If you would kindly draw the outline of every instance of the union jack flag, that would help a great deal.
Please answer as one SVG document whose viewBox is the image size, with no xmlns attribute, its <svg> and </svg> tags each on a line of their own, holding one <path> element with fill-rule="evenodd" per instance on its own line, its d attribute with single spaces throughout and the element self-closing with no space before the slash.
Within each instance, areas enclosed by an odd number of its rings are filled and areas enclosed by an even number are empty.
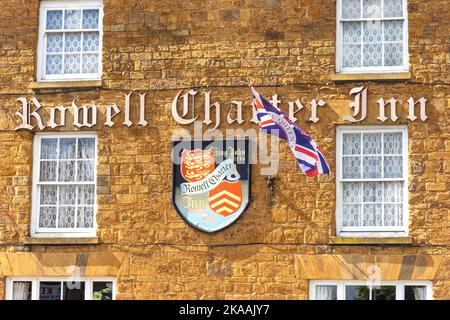
<svg viewBox="0 0 450 320">
<path fill-rule="evenodd" d="M 315 176 L 322 173 L 331 175 L 330 167 L 316 144 L 309 135 L 302 130 L 293 122 L 278 108 L 274 106 L 260 95 L 252 86 L 253 105 L 257 113 L 260 129 L 265 132 L 276 135 L 282 139 L 287 141 L 303 173 L 309 176 Z"/>
</svg>

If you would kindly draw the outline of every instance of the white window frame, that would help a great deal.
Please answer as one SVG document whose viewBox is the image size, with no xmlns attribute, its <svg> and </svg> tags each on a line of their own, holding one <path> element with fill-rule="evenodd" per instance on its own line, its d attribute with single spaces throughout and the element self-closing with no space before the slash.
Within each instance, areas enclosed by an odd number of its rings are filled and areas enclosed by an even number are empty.
<svg viewBox="0 0 450 320">
<path fill-rule="evenodd" d="M 80 281 L 85 283 L 85 300 L 92 300 L 92 296 L 93 282 L 112 282 L 113 289 L 112 290 L 112 300 L 116 300 L 116 279 L 112 277 L 24 277 L 8 277 L 6 280 L 6 296 L 5 294 L 6 300 L 13 300 L 13 282 L 18 282 L 23 281 L 32 283 L 32 291 L 31 300 L 39 300 L 39 282 L 76 282 Z M 64 293 L 61 289 L 61 295 Z"/>
<path fill-rule="evenodd" d="M 97 172 L 98 150 L 98 138 L 96 133 L 89 132 L 69 133 L 49 133 L 41 132 L 35 134 L 33 145 L 33 168 L 32 191 L 32 216 L 30 230 L 31 236 L 35 238 L 71 238 L 94 237 L 96 236 L 97 226 L 97 221 L 96 217 L 97 211 Z M 95 153 L 94 176 L 94 224 L 93 228 L 39 228 L 39 208 L 40 194 L 39 196 L 38 191 L 40 164 L 40 158 L 41 142 L 42 138 L 95 138 Z M 84 183 L 72 182 L 71 184 L 86 184 Z"/>
<path fill-rule="evenodd" d="M 37 59 L 37 81 L 42 82 L 70 81 L 83 80 L 101 80 L 102 70 L 103 33 L 103 0 L 41 0 L 40 3 L 39 29 Z M 88 31 L 99 31 L 99 64 L 98 73 L 65 74 L 59 75 L 46 75 L 45 69 L 46 65 L 46 41 L 47 37 L 46 24 L 47 10 L 64 10 L 67 9 L 99 9 L 99 29 L 89 29 Z M 85 29 L 74 29 L 69 31 L 55 30 L 50 32 L 62 33 L 69 32 L 77 32 L 86 31 Z"/>
<path fill-rule="evenodd" d="M 371 18 L 349 19 L 342 19 L 342 0 L 337 0 L 336 5 L 336 73 L 384 73 L 405 72 L 409 72 L 409 61 L 408 38 L 408 19 L 407 0 L 403 0 L 403 18 Z M 343 34 L 342 21 L 363 21 L 374 20 L 378 21 L 395 20 L 400 20 L 403 19 L 403 66 L 379 66 L 346 68 L 342 67 L 342 58 Z M 384 45 L 382 47 L 382 60 L 384 64 Z M 363 0 L 361 0 L 361 10 L 363 10 Z M 382 6 L 382 13 L 383 9 L 384 0 L 381 0 Z M 384 33 L 383 31 L 382 42 L 384 43 Z"/>
<path fill-rule="evenodd" d="M 370 125 L 366 126 L 337 126 L 336 143 L 336 210 L 335 214 L 336 218 L 337 235 L 340 237 L 404 237 L 408 235 L 409 224 L 408 193 L 408 129 L 406 125 L 379 126 L 375 125 Z M 380 133 L 395 132 L 402 132 L 403 178 L 399 178 L 349 179 L 342 180 L 342 162 L 343 148 L 342 141 L 344 133 L 354 133 L 357 132 L 366 133 L 375 132 Z M 351 227 L 343 227 L 342 218 L 342 182 L 353 181 L 357 182 L 372 181 L 401 181 L 404 183 L 403 188 L 403 201 L 402 205 L 403 211 L 403 226 L 379 226 L 365 227 L 361 226 Z M 384 147 L 382 142 L 382 153 L 384 156 Z M 383 156 L 381 167 L 383 168 Z M 382 207 L 384 214 L 384 205 Z"/>
<path fill-rule="evenodd" d="M 329 286 L 337 286 L 337 300 L 345 300 L 345 286 L 354 285 L 361 286 L 365 286 L 374 287 L 366 280 L 309 280 L 309 300 L 316 300 L 316 286 L 320 285 Z M 432 291 L 432 281 L 428 281 L 402 280 L 397 281 L 381 281 L 376 285 L 385 286 L 396 286 L 396 300 L 404 300 L 404 286 L 426 286 L 426 300 L 433 300 Z"/>
</svg>

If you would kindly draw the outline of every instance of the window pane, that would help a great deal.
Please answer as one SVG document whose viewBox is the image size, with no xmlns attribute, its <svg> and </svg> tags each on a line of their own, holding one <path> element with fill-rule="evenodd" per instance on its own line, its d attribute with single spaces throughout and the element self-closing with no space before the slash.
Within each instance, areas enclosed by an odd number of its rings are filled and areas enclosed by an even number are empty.
<svg viewBox="0 0 450 320">
<path fill-rule="evenodd" d="M 401 132 L 397 132 L 395 133 L 384 133 L 384 153 L 387 154 L 402 154 L 402 134 Z"/>
<path fill-rule="evenodd" d="M 66 182 L 70 181 L 74 181 L 75 175 L 75 161 L 59 161 L 58 172 L 58 181 Z"/>
<path fill-rule="evenodd" d="M 374 43 L 374 42 L 378 43 L 382 41 L 382 22 L 380 21 L 364 21 L 363 24 L 364 36 L 363 38 L 365 43 Z"/>
<path fill-rule="evenodd" d="M 51 33 L 47 35 L 47 53 L 58 53 L 62 52 L 63 44 L 63 33 Z"/>
<path fill-rule="evenodd" d="M 369 288 L 366 286 L 355 286 L 351 285 L 349 286 L 345 286 L 345 290 L 346 296 L 345 295 L 346 300 L 369 300 L 370 297 L 369 292 Z"/>
<path fill-rule="evenodd" d="M 343 183 L 343 203 L 357 203 L 361 202 L 361 198 L 360 193 L 361 183 L 357 182 L 346 182 L 348 183 Z"/>
<path fill-rule="evenodd" d="M 93 300 L 112 300 L 113 294 L 113 283 L 111 282 L 94 282 L 93 285 Z"/>
<path fill-rule="evenodd" d="M 94 159 L 95 157 L 95 139 L 93 138 L 79 138 L 78 141 L 78 159 Z"/>
<path fill-rule="evenodd" d="M 343 22 L 343 42 L 346 43 L 360 43 L 361 41 L 362 30 L 361 29 L 361 22 Z"/>
<path fill-rule="evenodd" d="M 55 161 L 41 161 L 40 164 L 40 176 L 39 181 L 43 182 L 48 181 L 56 181 L 56 172 L 57 162 Z"/>
<path fill-rule="evenodd" d="M 360 18 L 361 16 L 361 4 L 360 0 L 342 0 L 342 18 L 345 19 L 351 19 Z"/>
<path fill-rule="evenodd" d="M 62 72 L 62 55 L 58 54 L 56 55 L 47 55 L 46 58 L 46 74 L 48 75 L 61 74 Z"/>
<path fill-rule="evenodd" d="M 384 207 L 384 225 L 387 226 L 402 226 L 403 224 L 403 215 L 402 208 L 403 208 L 402 204 L 385 204 Z"/>
<path fill-rule="evenodd" d="M 360 214 L 361 209 L 361 205 L 359 204 L 344 204 L 343 207 L 343 226 L 346 227 L 351 227 L 360 226 L 361 224 L 361 212 Z"/>
<path fill-rule="evenodd" d="M 13 284 L 13 294 L 12 299 L 15 300 L 31 300 L 32 286 L 32 282 L 26 281 L 14 281 Z"/>
<path fill-rule="evenodd" d="M 385 62 L 384 61 L 385 66 L 399 66 L 403 65 L 403 47 L 402 43 L 386 43 L 384 48 Z"/>
<path fill-rule="evenodd" d="M 361 154 L 361 134 L 359 133 L 347 133 L 343 134 L 343 154 L 346 155 L 357 155 Z"/>
<path fill-rule="evenodd" d="M 366 182 L 362 185 L 364 185 L 363 190 L 363 201 L 366 202 L 381 202 L 382 200 L 383 193 L 382 192 L 382 182 Z"/>
<path fill-rule="evenodd" d="M 78 161 L 78 166 L 77 181 L 94 181 L 94 161 L 86 160 L 82 160 L 84 161 Z"/>
<path fill-rule="evenodd" d="M 352 156 L 350 157 L 343 157 L 343 179 L 361 178 L 361 158 L 359 157 Z"/>
<path fill-rule="evenodd" d="M 367 155 L 370 154 L 381 154 L 381 133 L 364 133 L 363 136 L 363 154 Z"/>
<path fill-rule="evenodd" d="M 378 288 L 372 288 L 372 300 L 395 300 L 396 298 L 395 291 L 396 293 L 396 287 L 394 286 L 381 286 Z"/>
<path fill-rule="evenodd" d="M 49 30 L 53 30 L 62 29 L 62 11 L 60 10 L 49 10 L 47 12 L 46 29 Z"/>
<path fill-rule="evenodd" d="M 426 300 L 426 286 L 406 286 L 404 287 L 405 291 L 404 296 L 405 296 L 405 300 Z"/>
<path fill-rule="evenodd" d="M 68 282 L 64 282 L 63 285 L 63 300 L 85 300 L 85 283 L 83 282 L 74 282 L 70 281 Z"/>
<path fill-rule="evenodd" d="M 66 33 L 64 51 L 67 53 L 73 53 L 80 52 L 81 50 L 81 33 L 76 33 L 70 32 L 72 33 Z"/>
<path fill-rule="evenodd" d="M 381 178 L 382 174 L 381 169 L 381 156 L 364 156 L 363 159 L 363 178 Z"/>
<path fill-rule="evenodd" d="M 76 142 L 76 138 L 61 138 L 60 141 L 60 150 L 59 159 L 75 159 Z"/>
<path fill-rule="evenodd" d="M 403 161 L 403 157 L 401 156 L 385 156 L 384 159 L 384 177 L 387 178 L 402 178 Z"/>
<path fill-rule="evenodd" d="M 380 18 L 381 16 L 381 0 L 363 0 L 363 17 L 366 18 Z"/>
<path fill-rule="evenodd" d="M 43 185 L 45 186 L 40 186 L 40 204 L 51 205 L 56 205 L 57 201 L 57 186 L 47 186 Z"/>
<path fill-rule="evenodd" d="M 361 65 L 361 45 L 351 44 L 344 44 L 343 47 L 343 67 L 360 67 Z"/>
<path fill-rule="evenodd" d="M 99 72 L 100 59 L 99 52 L 101 44 L 100 41 L 100 33 L 98 32 L 100 21 L 100 9 L 69 10 L 53 10 L 47 11 L 47 19 L 46 24 L 47 30 L 56 30 L 67 31 L 63 33 L 46 33 L 45 43 L 47 55 L 44 58 L 46 75 L 57 75 L 96 74 Z M 82 51 L 89 54 L 81 55 Z M 80 29 L 88 31 L 83 33 Z"/>
<path fill-rule="evenodd" d="M 402 0 L 384 0 L 384 17 L 399 17 L 403 16 L 403 5 Z"/>
<path fill-rule="evenodd" d="M 58 142 L 56 138 L 55 139 L 43 138 L 45 139 L 41 139 L 41 150 L 40 155 L 41 159 L 57 159 L 57 144 Z"/>
<path fill-rule="evenodd" d="M 39 222 L 39 227 L 44 228 L 56 228 L 56 207 L 40 207 Z"/>
<path fill-rule="evenodd" d="M 364 209 L 363 218 L 363 226 L 381 226 L 382 224 L 382 204 L 364 204 L 363 209 Z"/>
<path fill-rule="evenodd" d="M 80 73 L 81 58 L 80 54 L 68 54 L 65 56 L 64 69 L 64 73 L 67 74 L 75 74 Z"/>
<path fill-rule="evenodd" d="M 384 26 L 384 40 L 387 41 L 402 41 L 403 39 L 403 21 L 399 20 L 397 21 L 385 21 L 383 22 Z"/>
<path fill-rule="evenodd" d="M 83 51 L 86 52 L 97 52 L 99 49 L 99 32 L 85 32 L 83 35 Z"/>
<path fill-rule="evenodd" d="M 59 186 L 59 204 L 62 205 L 75 205 L 76 191 L 76 186 L 72 185 L 63 185 Z"/>
<path fill-rule="evenodd" d="M 384 202 L 403 202 L 403 182 L 385 182 L 384 185 Z"/>
<path fill-rule="evenodd" d="M 381 66 L 382 64 L 382 45 L 380 44 L 364 44 L 363 51 L 364 60 L 363 62 L 365 67 L 376 66 Z"/>
<path fill-rule="evenodd" d="M 94 226 L 94 208 L 93 206 L 87 207 L 82 206 L 78 207 L 77 223 L 77 227 L 80 228 L 93 228 Z"/>
<path fill-rule="evenodd" d="M 40 228 L 94 228 L 95 220 L 95 177 L 96 139 L 83 137 L 79 138 L 73 138 L 64 137 L 60 138 L 47 138 L 41 139 L 41 144 L 40 156 L 43 158 L 51 158 L 56 160 L 40 160 L 39 168 L 40 170 L 39 174 L 40 182 L 66 182 L 65 184 L 53 185 L 43 184 L 37 185 L 38 198 L 36 199 L 38 207 L 37 213 Z M 86 185 L 76 185 L 71 183 L 75 181 L 87 181 Z"/>
<path fill-rule="evenodd" d="M 74 228 L 75 226 L 75 207 L 70 207 L 64 206 L 58 208 L 58 228 Z"/>
<path fill-rule="evenodd" d="M 97 9 L 91 9 L 87 10 L 84 10 L 83 13 L 83 29 L 97 29 L 99 25 L 99 10 Z"/>
<path fill-rule="evenodd" d="M 81 10 L 66 10 L 65 13 L 65 24 L 64 22 L 65 29 L 80 29 L 81 27 Z"/>
<path fill-rule="evenodd" d="M 94 205 L 95 193 L 95 186 L 93 185 L 80 185 L 82 186 L 78 186 L 78 204 L 81 205 Z"/>
<path fill-rule="evenodd" d="M 41 182 L 52 181 L 68 182 L 68 184 L 52 185 L 38 185 L 39 224 L 39 228 L 94 228 L 95 218 L 95 185 L 93 184 L 95 180 L 95 138 L 86 138 L 46 138 L 41 140 L 41 157 L 46 158 L 55 158 L 55 160 L 40 160 L 39 173 Z M 69 184 L 74 181 L 85 181 L 90 184 L 78 185 Z"/>
<path fill-rule="evenodd" d="M 316 294 L 315 299 L 318 300 L 337 300 L 337 286 L 333 285 L 317 285 L 316 288 Z"/>
<path fill-rule="evenodd" d="M 59 282 L 40 282 L 40 285 L 39 300 L 61 300 L 61 283 Z"/>
<path fill-rule="evenodd" d="M 98 63 L 98 54 L 84 54 L 83 57 L 83 73 L 97 73 L 98 71 L 99 64 Z"/>
</svg>

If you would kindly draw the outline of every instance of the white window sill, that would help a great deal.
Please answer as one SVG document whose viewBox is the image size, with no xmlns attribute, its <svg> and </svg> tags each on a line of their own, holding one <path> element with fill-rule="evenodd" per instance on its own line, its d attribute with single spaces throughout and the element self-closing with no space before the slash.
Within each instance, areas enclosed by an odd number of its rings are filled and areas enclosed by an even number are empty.
<svg viewBox="0 0 450 320">
<path fill-rule="evenodd" d="M 69 81 L 43 81 L 31 82 L 28 88 L 33 90 L 48 89 L 56 89 L 79 88 L 97 88 L 102 86 L 102 80 L 71 80 Z"/>
</svg>

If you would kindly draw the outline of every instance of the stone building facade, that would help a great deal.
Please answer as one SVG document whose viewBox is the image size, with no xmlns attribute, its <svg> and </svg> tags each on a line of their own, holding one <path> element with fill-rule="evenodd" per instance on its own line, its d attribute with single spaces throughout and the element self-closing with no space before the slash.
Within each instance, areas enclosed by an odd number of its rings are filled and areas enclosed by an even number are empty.
<svg viewBox="0 0 450 320">
<path fill-rule="evenodd" d="M 132 0 L 72 1 L 3 0 L 0 15 L 0 298 L 52 298 L 43 291 L 53 288 L 53 294 L 60 294 L 61 288 L 54 284 L 76 276 L 86 289 L 84 297 L 93 299 L 106 281 L 116 299 L 286 299 L 349 298 L 356 289 L 360 298 L 367 280 L 381 280 L 381 286 L 395 286 L 397 299 L 408 297 L 407 286 L 424 288 L 422 298 L 450 299 L 449 208 L 450 141 L 449 136 L 450 84 L 450 5 L 448 1 L 390 0 L 379 1 L 277 0 L 140 1 Z M 280 108 L 286 112 L 297 99 L 305 107 L 296 113 L 297 124 L 314 138 L 330 164 L 333 175 L 303 176 L 286 142 L 279 141 L 279 165 L 271 189 L 260 169 L 267 166 L 258 162 L 251 167 L 251 199 L 248 209 L 229 227 L 210 235 L 185 224 L 172 205 L 172 134 L 177 128 L 194 132 L 194 124 L 179 124 L 173 117 L 171 105 L 178 92 L 197 91 L 194 114 L 205 121 L 205 96 L 221 105 L 219 132 L 225 133 L 227 129 L 258 129 L 258 125 L 249 121 L 252 115 L 249 79 L 267 99 L 277 94 Z M 399 129 L 405 136 L 403 159 L 407 161 L 400 184 L 406 191 L 399 207 L 406 212 L 402 231 L 381 228 L 366 232 L 342 232 L 343 221 L 342 180 L 338 180 L 344 156 L 338 143 L 340 128 L 372 129 L 375 135 L 387 128 Z M 36 172 L 40 171 L 39 156 L 46 158 L 37 141 L 46 132 L 57 138 L 81 132 L 91 134 L 96 140 L 94 204 L 84 210 L 94 210 L 94 234 L 39 233 L 39 198 Z M 76 127 L 71 107 L 74 99 L 76 106 L 94 105 L 98 108 L 96 125 Z M 360 121 L 349 121 L 350 105 L 367 93 L 367 115 Z M 243 124 L 226 122 L 232 100 L 243 101 Z M 51 110 L 62 105 L 68 108 L 65 126 L 50 126 Z M 32 114 L 29 128 L 19 126 L 27 121 L 22 107 L 27 106 L 40 114 L 43 128 Z M 389 48 L 394 41 L 403 50 L 397 62 L 388 61 Z M 119 111 L 112 126 L 106 126 L 108 107 L 116 103 Z M 397 43 L 389 35 L 388 23 L 401 23 Z M 140 99 L 145 92 L 145 125 L 138 124 Z M 397 100 L 396 118 L 388 105 L 380 109 L 379 98 L 386 102 L 393 97 Z M 126 94 L 130 94 L 131 126 L 125 125 Z M 313 100 L 326 102 L 317 108 L 317 122 L 310 121 Z M 79 5 L 86 5 L 81 26 L 74 27 Z M 366 43 L 364 30 L 384 30 Z M 85 59 L 92 59 L 93 71 L 84 78 Z M 371 49 L 383 51 L 381 58 L 365 56 Z M 421 97 L 426 99 L 424 116 L 419 113 Z M 78 68 L 79 76 L 57 77 L 73 73 L 71 67 Z M 362 62 L 352 62 L 349 47 Z M 62 36 L 52 48 L 50 37 Z M 351 89 L 360 87 L 364 91 L 350 95 Z M 387 120 L 381 121 L 380 110 L 385 110 Z M 203 123 L 203 132 L 216 125 Z M 410 97 L 413 102 L 415 119 L 411 116 Z M 92 34 L 93 48 L 88 47 L 88 36 Z M 378 291 L 371 291 L 370 298 L 383 294 Z M 75 67 L 65 65 L 73 56 Z M 70 32 L 76 38 L 70 47 Z M 28 290 L 25 296 L 13 290 Z M 350 21 L 354 13 L 362 19 Z M 364 224 L 359 217 L 351 223 Z M 402 12 L 397 22 L 395 10 Z M 51 13 L 55 24 L 49 26 Z M 388 208 L 383 202 L 377 208 Z M 347 11 L 352 6 L 358 13 Z"/>
</svg>

